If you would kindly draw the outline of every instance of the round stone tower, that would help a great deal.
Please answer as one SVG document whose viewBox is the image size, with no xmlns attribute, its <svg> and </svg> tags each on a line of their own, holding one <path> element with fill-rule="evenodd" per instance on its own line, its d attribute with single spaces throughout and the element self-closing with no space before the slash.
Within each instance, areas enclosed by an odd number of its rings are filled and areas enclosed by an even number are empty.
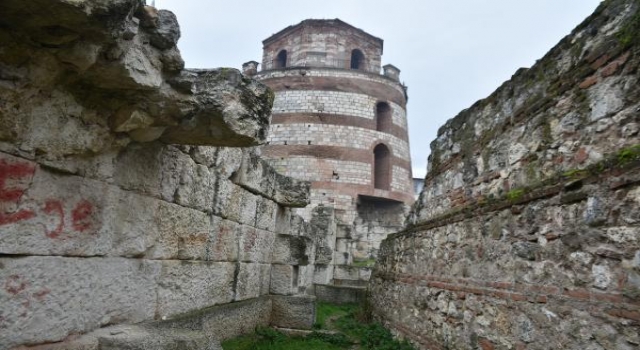
<svg viewBox="0 0 640 350">
<path fill-rule="evenodd" d="M 405 207 L 414 201 L 406 115 L 407 89 L 399 80 L 399 69 L 389 64 L 381 68 L 381 56 L 383 52 L 383 40 L 373 36 L 338 19 L 326 20 L 311 19 L 286 28 L 263 41 L 262 69 L 258 71 L 258 63 L 253 60 L 242 65 L 244 72 L 263 82 L 276 92 L 269 135 L 262 153 L 280 173 L 293 177 L 311 181 L 311 205 L 299 212 L 304 218 L 311 219 L 313 209 L 320 205 L 333 207 L 338 227 L 332 245 L 335 252 L 332 264 L 336 267 L 333 280 L 368 280 L 366 268 L 375 258 L 380 241 L 389 233 L 397 231 L 403 224 Z M 365 267 L 364 271 L 355 267 Z"/>
</svg>

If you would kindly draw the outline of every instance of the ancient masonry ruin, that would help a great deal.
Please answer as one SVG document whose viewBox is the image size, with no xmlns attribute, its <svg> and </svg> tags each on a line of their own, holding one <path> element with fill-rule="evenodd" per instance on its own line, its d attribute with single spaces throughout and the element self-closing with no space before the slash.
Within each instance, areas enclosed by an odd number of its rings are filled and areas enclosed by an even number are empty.
<svg viewBox="0 0 640 350">
<path fill-rule="evenodd" d="M 309 183 L 279 175 L 257 155 L 256 146 L 265 142 L 274 94 L 268 88 L 233 69 L 187 70 L 175 45 L 181 33 L 173 13 L 147 6 L 140 0 L 33 0 L 4 0 L 0 2 L 0 229 L 0 349 L 219 349 L 219 341 L 268 325 L 292 328 L 310 328 L 314 320 L 314 297 L 305 295 L 312 283 L 316 235 L 324 235 L 323 225 L 313 220 L 306 222 L 292 212 L 293 208 L 309 204 Z"/>
<path fill-rule="evenodd" d="M 406 94 L 393 65 L 378 75 L 383 42 L 340 21 L 305 21 L 266 39 L 262 72 L 253 61 L 243 69 L 187 70 L 175 45 L 181 33 L 174 14 L 145 5 L 144 0 L 1 0 L 0 11 L 0 350 L 11 350 L 220 349 L 220 341 L 267 325 L 308 330 L 314 322 L 315 283 L 353 283 L 367 278 L 357 263 L 376 255 L 377 240 L 401 223 L 401 207 L 411 199 L 405 115 Z M 440 129 L 432 149 L 425 186 L 408 217 L 408 226 L 382 240 L 369 286 L 374 317 L 421 349 L 638 349 L 640 337 L 640 0 L 605 0 L 593 14 L 530 69 L 521 69 L 492 95 L 460 113 Z"/>
<path fill-rule="evenodd" d="M 639 349 L 640 340 L 640 1 L 609 0 L 531 68 L 520 70 L 490 96 L 474 104 L 441 127 L 432 148 L 424 191 L 410 213 L 408 228 L 385 239 L 370 285 L 376 315 L 391 329 L 415 343 L 421 349 Z"/>
<path fill-rule="evenodd" d="M 335 229 L 328 228 L 326 237 L 318 243 L 314 280 L 317 284 L 366 285 L 381 242 L 387 235 L 403 228 L 407 206 L 413 203 L 411 171 L 406 112 L 406 88 L 399 80 L 399 70 L 391 64 L 383 66 L 384 74 L 380 74 L 384 41 L 337 19 L 331 20 L 306 20 L 296 25 L 288 27 L 264 40 L 262 70 L 257 72 L 258 63 L 253 60 L 242 65 L 244 73 L 265 84 L 274 91 L 275 97 L 270 128 L 262 155 L 279 173 L 311 182 L 310 205 L 294 211 L 306 220 L 310 220 L 314 214 L 333 212 L 331 221 L 335 221 Z"/>
</svg>

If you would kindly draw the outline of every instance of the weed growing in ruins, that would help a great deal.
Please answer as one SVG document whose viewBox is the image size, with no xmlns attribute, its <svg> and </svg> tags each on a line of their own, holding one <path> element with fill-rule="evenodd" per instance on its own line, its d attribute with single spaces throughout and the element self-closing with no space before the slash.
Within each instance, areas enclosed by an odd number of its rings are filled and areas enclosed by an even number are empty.
<svg viewBox="0 0 640 350">
<path fill-rule="evenodd" d="M 640 33 L 640 11 L 637 11 L 635 15 L 616 33 L 619 43 L 625 48 L 629 47 L 640 40 L 640 37 L 638 33 Z"/>
<path fill-rule="evenodd" d="M 625 164 L 630 162 L 636 160 L 640 159 L 640 145 L 636 145 L 622 149 L 618 152 L 617 159 L 620 165 Z"/>
<path fill-rule="evenodd" d="M 222 345 L 224 350 L 297 350 L 301 349 L 310 350 L 415 350 L 408 342 L 395 340 L 391 333 L 380 324 L 372 321 L 370 301 L 366 300 L 360 304 L 348 304 L 340 305 L 318 302 L 316 310 L 317 323 L 313 327 L 324 331 L 314 331 L 303 337 L 290 337 L 271 328 L 258 328 L 255 333 L 226 341 Z"/>
<path fill-rule="evenodd" d="M 358 304 L 347 304 L 337 305 L 319 301 L 316 306 L 316 322 L 314 325 L 314 329 L 332 329 L 332 324 L 335 320 L 352 312 L 358 308 Z"/>
<path fill-rule="evenodd" d="M 584 177 L 588 175 L 588 173 L 586 170 L 582 169 L 572 169 L 563 173 L 564 178 L 568 178 L 572 179 Z"/>
<path fill-rule="evenodd" d="M 368 258 L 370 259 L 360 260 L 354 260 L 352 264 L 352 266 L 361 267 L 373 267 L 375 264 L 376 260 L 373 258 Z"/>
<path fill-rule="evenodd" d="M 514 190 L 510 190 L 506 195 L 507 199 L 512 202 L 519 200 L 524 194 L 525 193 L 524 189 L 512 189 Z"/>
<path fill-rule="evenodd" d="M 337 328 L 352 338 L 359 340 L 360 345 L 359 349 L 366 350 L 415 350 L 407 341 L 399 341 L 394 338 L 391 333 L 380 324 L 375 322 L 369 323 L 362 322 L 357 317 L 357 311 L 338 319 L 336 323 Z"/>
<path fill-rule="evenodd" d="M 348 342 L 345 346 L 346 337 L 323 335 L 319 336 L 315 332 L 306 337 L 289 337 L 282 333 L 270 328 L 258 328 L 254 334 L 247 335 L 229 340 L 222 343 L 223 350 L 298 350 L 302 349 L 309 350 L 337 350 L 348 349 L 352 342 Z"/>
<path fill-rule="evenodd" d="M 307 339 L 314 340 L 318 340 L 332 345 L 339 346 L 351 346 L 353 343 L 345 334 L 341 333 L 327 333 L 313 332 L 305 338 Z"/>
</svg>

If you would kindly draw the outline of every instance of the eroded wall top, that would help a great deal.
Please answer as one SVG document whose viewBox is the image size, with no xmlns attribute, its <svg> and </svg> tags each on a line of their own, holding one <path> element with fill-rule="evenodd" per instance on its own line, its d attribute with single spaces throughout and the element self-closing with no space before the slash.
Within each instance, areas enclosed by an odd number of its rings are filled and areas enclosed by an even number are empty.
<svg viewBox="0 0 640 350">
<path fill-rule="evenodd" d="M 18 145 L 21 150 L 58 156 L 86 151 L 96 153 L 128 139 L 144 142 L 160 139 L 166 143 L 229 146 L 247 146 L 259 144 L 264 141 L 273 95 L 266 87 L 244 77 L 234 69 L 200 70 L 187 70 L 176 46 L 180 33 L 176 18 L 171 12 L 148 7 L 138 0 L 88 1 L 60 1 L 42 0 L 25 2 L 8 0 L 0 3 L 0 22 L 5 29 L 0 33 L 2 39 L 0 89 L 4 102 L 0 107 L 0 140 Z M 56 112 L 75 104 L 78 122 Z M 52 137 L 61 133 L 68 135 L 66 142 L 51 145 Z M 38 129 L 30 126 L 43 122 L 35 117 L 47 113 L 46 121 Z M 82 123 L 91 126 L 84 129 Z M 57 125 L 65 125 L 64 131 Z"/>
</svg>

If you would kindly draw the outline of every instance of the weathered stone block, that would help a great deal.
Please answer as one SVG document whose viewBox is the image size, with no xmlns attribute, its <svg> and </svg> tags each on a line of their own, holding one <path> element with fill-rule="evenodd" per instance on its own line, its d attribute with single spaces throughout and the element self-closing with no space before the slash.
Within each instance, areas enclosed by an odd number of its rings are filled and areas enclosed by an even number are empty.
<svg viewBox="0 0 640 350">
<path fill-rule="evenodd" d="M 314 294 L 319 302 L 320 301 L 336 304 L 358 303 L 362 301 L 367 297 L 366 288 L 329 285 L 317 284 L 314 287 Z"/>
<path fill-rule="evenodd" d="M 234 263 L 190 261 L 163 261 L 161 274 L 158 279 L 158 289 L 157 293 L 158 303 L 155 313 L 160 317 L 169 317 L 214 305 L 231 302 L 233 298 L 234 276 L 236 267 Z"/>
<path fill-rule="evenodd" d="M 242 162 L 240 161 L 243 157 L 244 153 L 248 151 L 244 148 L 230 147 L 218 147 L 217 151 L 214 170 L 218 173 L 220 178 L 228 179 L 232 177 L 232 175 L 238 171 L 241 166 Z"/>
<path fill-rule="evenodd" d="M 315 264 L 314 267 L 313 283 L 318 284 L 329 284 L 333 278 L 333 273 L 334 269 L 333 265 L 323 265 Z"/>
<path fill-rule="evenodd" d="M 182 85 L 192 85 L 191 91 L 192 97 L 189 102 L 184 104 L 185 114 L 192 115 L 190 119 L 178 125 L 169 127 L 160 140 L 170 144 L 184 144 L 240 147 L 257 145 L 264 141 L 267 127 L 269 122 L 271 105 L 273 100 L 273 94 L 267 87 L 249 78 L 243 76 L 238 70 L 225 68 L 209 70 L 183 70 L 181 75 Z"/>
<path fill-rule="evenodd" d="M 264 197 L 259 196 L 257 197 L 256 220 L 256 224 L 255 224 L 257 228 L 273 232 L 277 231 L 276 230 L 276 218 L 278 210 L 278 204 Z"/>
<path fill-rule="evenodd" d="M 297 329 L 311 329 L 315 321 L 315 302 L 316 298 L 312 296 L 271 296 L 273 305 L 271 320 L 271 324 L 277 327 Z"/>
<path fill-rule="evenodd" d="M 174 146 L 169 146 L 157 143 L 148 145 L 131 145 L 118 156 L 113 175 L 116 183 L 123 188 L 137 191 L 185 206 L 211 213 L 214 202 L 215 186 L 217 179 L 215 173 L 209 170 L 206 165 L 196 163 L 190 156 Z"/>
<path fill-rule="evenodd" d="M 337 238 L 335 244 L 335 251 L 338 252 L 346 252 L 350 250 L 349 247 L 353 240 L 349 239 L 343 239 Z M 364 243 L 361 241 L 357 242 L 360 243 Z"/>
<path fill-rule="evenodd" d="M 260 158 L 259 150 L 255 149 L 249 149 L 243 153 L 241 165 L 237 172 L 232 176 L 231 180 L 237 184 L 252 191 L 272 199 L 279 204 L 288 207 L 305 207 L 309 202 L 309 194 L 310 184 L 309 182 L 297 180 L 277 173 L 267 162 Z"/>
<path fill-rule="evenodd" d="M 187 155 L 174 146 L 169 146 L 158 143 L 151 144 L 131 144 L 119 154 L 113 172 L 113 177 L 116 184 L 125 189 L 134 190 L 173 202 L 177 190 L 180 185 L 181 177 L 184 172 L 193 173 L 196 165 Z"/>
<path fill-rule="evenodd" d="M 270 294 L 271 277 L 271 273 L 272 265 L 270 264 L 260 264 L 260 268 L 261 270 L 260 274 L 261 278 L 260 294 L 261 296 Z"/>
<path fill-rule="evenodd" d="M 165 350 L 223 350 L 218 340 L 208 335 L 201 331 L 197 331 L 178 329 L 161 329 L 150 326 L 141 326 L 124 325 L 109 328 L 109 333 L 98 336 L 99 346 L 99 350 L 146 350 L 150 349 Z"/>
<path fill-rule="evenodd" d="M 28 104 L 23 105 L 20 112 L 3 109 L 4 113 L 0 114 L 0 125 L 8 127 L 13 133 L 9 133 L 12 140 L 16 137 L 16 144 L 20 144 L 20 149 L 29 153 L 44 151 L 51 159 L 58 159 L 64 156 L 93 154 L 106 152 L 116 141 L 108 126 L 103 123 L 99 123 L 99 119 L 87 114 L 77 99 L 70 93 L 59 87 L 49 89 L 48 96 L 35 103 L 33 97 Z M 11 97 L 7 96 L 8 91 L 19 91 L 17 90 L 4 90 L 3 97 L 6 101 L 15 99 L 15 92 L 11 92 Z M 4 118 L 16 120 L 4 121 Z M 50 79 L 42 76 L 41 79 Z M 47 64 L 41 68 L 46 69 Z M 3 130 L 0 135 L 7 131 Z"/>
<path fill-rule="evenodd" d="M 215 307 L 205 310 L 202 320 L 202 329 L 207 334 L 214 334 L 222 341 L 253 332 L 258 327 L 265 327 L 269 325 L 272 306 L 272 301 L 270 297 L 261 297 L 232 303 Z"/>
<path fill-rule="evenodd" d="M 205 260 L 210 258 L 208 249 L 212 242 L 212 220 L 209 215 L 201 211 L 177 205 L 153 198 L 138 195 L 122 191 L 116 191 L 116 195 L 105 198 L 105 206 L 103 222 L 105 223 L 100 232 L 110 236 L 114 245 L 110 254 L 128 256 L 141 256 L 157 259 L 198 259 Z M 137 211 L 132 211 L 130 207 L 136 207 Z M 140 217 L 149 218 L 141 221 Z"/>
<path fill-rule="evenodd" d="M 171 234 L 170 239 L 176 240 L 177 252 L 174 256 L 181 260 L 202 260 L 225 261 L 232 261 L 233 257 L 217 259 L 214 255 L 216 250 L 212 249 L 218 238 L 215 234 L 216 228 L 220 227 L 222 219 L 199 211 L 174 205 L 160 206 L 160 213 L 159 217 L 164 225 L 161 226 L 162 231 Z"/>
<path fill-rule="evenodd" d="M 233 221 L 222 219 L 212 215 L 212 220 L 213 224 L 211 234 L 212 245 L 207 250 L 207 255 L 210 260 L 217 261 L 237 261 L 239 257 L 239 237 L 243 228 L 242 225 Z"/>
<path fill-rule="evenodd" d="M 251 264 L 239 263 L 239 272 L 236 279 L 236 291 L 234 300 L 239 301 L 258 297 L 265 294 L 265 290 L 264 286 L 270 283 L 270 264 L 259 264 L 249 263 Z"/>
<path fill-rule="evenodd" d="M 150 55 L 148 50 L 143 43 L 143 39 L 139 35 L 134 37 L 132 41 L 111 48 L 108 54 L 111 59 L 108 64 L 98 65 L 93 65 L 86 73 L 95 85 L 101 88 L 109 90 L 154 90 L 159 88 L 163 82 L 162 76 L 160 68 L 162 65 L 159 59 L 159 55 Z"/>
<path fill-rule="evenodd" d="M 276 216 L 275 228 L 275 232 L 280 234 L 297 235 L 301 226 L 298 222 L 293 222 L 294 218 L 298 218 L 301 222 L 302 220 L 300 217 L 292 213 L 292 209 L 288 208 L 278 205 Z"/>
<path fill-rule="evenodd" d="M 350 264 L 351 257 L 349 253 L 345 251 L 341 252 L 339 251 L 335 251 L 333 260 L 334 264 L 339 265 L 346 265 Z"/>
<path fill-rule="evenodd" d="M 204 165 L 209 168 L 216 172 L 216 174 L 220 174 L 220 169 L 216 167 L 214 168 L 217 162 L 218 154 L 222 148 L 209 146 L 193 146 L 190 153 L 192 158 L 196 163 Z M 225 178 L 228 178 L 228 175 L 221 175 Z"/>
<path fill-rule="evenodd" d="M 254 226 L 256 218 L 257 203 L 259 197 L 227 180 L 220 180 L 218 184 L 218 191 L 216 194 L 214 209 L 215 214 L 236 222 Z"/>
<path fill-rule="evenodd" d="M 111 235 L 114 245 L 111 254 L 125 256 L 144 256 L 148 258 L 159 259 L 191 258 L 196 259 L 206 259 L 206 255 L 201 251 L 206 250 L 207 242 L 205 238 L 210 229 L 210 220 L 207 214 L 200 211 L 165 202 L 157 199 L 137 195 L 122 191 L 123 196 L 112 201 L 107 202 L 103 230 Z M 129 206 L 134 206 L 140 210 L 132 211 Z M 144 216 L 149 220 L 139 220 Z"/>
<path fill-rule="evenodd" d="M 348 266 L 342 265 L 344 266 L 335 266 L 334 271 L 334 278 L 339 279 L 359 279 L 360 275 L 360 269 L 357 267 Z"/>
<path fill-rule="evenodd" d="M 298 294 L 308 294 L 313 295 L 313 286 L 314 280 L 315 266 L 311 264 L 307 265 L 299 266 L 298 289 Z"/>
<path fill-rule="evenodd" d="M 236 188 L 240 191 L 239 196 L 235 196 L 234 199 L 239 201 L 237 202 L 233 201 L 229 204 L 232 208 L 236 208 L 239 210 L 235 212 L 229 212 L 229 219 L 234 220 L 247 225 L 256 226 L 257 209 L 258 202 L 261 197 L 254 194 L 240 187 Z"/>
<path fill-rule="evenodd" d="M 157 22 L 155 26 L 151 27 L 150 44 L 162 50 L 170 49 L 176 45 L 178 40 L 180 37 L 180 29 L 176 17 L 172 12 L 165 10 L 159 10 L 157 13 Z"/>
<path fill-rule="evenodd" d="M 272 255 L 272 262 L 278 264 L 305 265 L 310 263 L 310 256 L 313 250 L 313 242 L 309 239 L 305 237 L 282 235 L 277 235 L 273 246 Z"/>
<path fill-rule="evenodd" d="M 174 201 L 178 204 L 207 212 L 212 212 L 212 207 L 214 202 L 216 177 L 205 165 L 196 164 L 190 157 L 186 165 L 182 170 L 179 185 L 175 193 Z"/>
<path fill-rule="evenodd" d="M 0 258 L 0 297 L 2 308 L 0 326 L 4 331 L 0 333 L 0 344 L 9 347 L 25 343 L 37 343 L 61 341 L 71 334 L 84 333 L 107 324 L 125 322 L 133 323 L 151 319 L 155 316 L 156 304 L 156 288 L 160 273 L 160 263 L 135 259 L 109 258 L 23 257 L 25 258 Z"/>
<path fill-rule="evenodd" d="M 86 180 L 80 177 L 56 175 L 37 167 L 31 162 L 4 155 L 0 158 L 1 176 L 0 189 L 4 195 L 0 203 L 0 252 L 7 254 L 65 254 L 85 256 L 89 255 L 106 255 L 111 249 L 111 236 L 102 231 L 104 206 L 104 197 L 118 196 L 116 189 L 96 181 Z"/>
<path fill-rule="evenodd" d="M 193 236 L 201 236 L 209 231 L 209 219 L 205 213 L 166 202 L 156 198 L 138 195 L 101 182 L 76 176 L 54 174 L 39 167 L 29 184 L 24 186 L 24 195 L 19 207 L 13 208 L 8 220 L 2 224 L 4 233 L 0 238 L 0 252 L 8 254 L 51 254 L 81 256 L 107 255 L 116 256 L 130 256 L 166 259 L 177 257 L 181 242 Z M 139 220 L 142 216 L 147 220 Z"/>
<path fill-rule="evenodd" d="M 275 239 L 275 234 L 271 232 L 261 230 L 251 226 L 243 225 L 240 231 L 239 240 L 239 260 L 245 262 L 249 262 L 270 263 L 271 261 L 272 251 Z"/>
<path fill-rule="evenodd" d="M 285 265 L 273 264 L 271 270 L 270 294 L 287 295 L 295 294 L 297 291 L 298 266 Z"/>
</svg>

